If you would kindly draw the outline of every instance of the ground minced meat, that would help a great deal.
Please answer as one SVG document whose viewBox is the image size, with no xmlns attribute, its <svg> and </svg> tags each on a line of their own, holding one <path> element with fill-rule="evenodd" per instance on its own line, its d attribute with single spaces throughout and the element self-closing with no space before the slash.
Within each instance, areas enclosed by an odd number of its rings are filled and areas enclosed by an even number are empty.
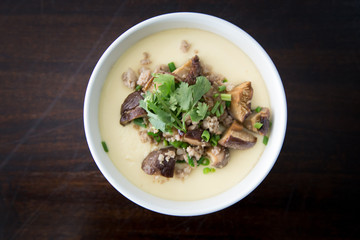
<svg viewBox="0 0 360 240">
<path fill-rule="evenodd" d="M 192 170 L 192 169 L 189 165 L 185 164 L 180 164 L 182 165 L 176 165 L 175 168 L 175 177 L 181 179 L 185 180 L 184 179 L 189 176 Z"/>
<path fill-rule="evenodd" d="M 135 89 L 136 85 L 137 77 L 135 72 L 134 72 L 130 67 L 127 71 L 122 74 L 122 79 L 125 85 L 130 88 L 133 89 Z"/>
<path fill-rule="evenodd" d="M 186 40 L 182 40 L 180 47 L 180 50 L 184 53 L 188 52 L 191 46 L 191 44 L 189 44 Z"/>
<path fill-rule="evenodd" d="M 186 149 L 187 154 L 188 152 L 189 157 L 195 157 L 197 161 L 198 160 L 200 159 L 204 152 L 204 148 L 201 146 L 192 147 L 194 146 L 188 146 Z"/>
<path fill-rule="evenodd" d="M 208 116 L 203 120 L 202 125 L 202 127 L 205 129 L 209 129 L 209 132 L 212 133 L 217 134 L 221 134 L 219 122 L 218 118 L 216 116 L 212 117 Z"/>
<path fill-rule="evenodd" d="M 147 65 L 151 64 L 150 56 L 149 53 L 145 52 L 143 52 L 144 57 L 145 58 L 140 61 L 141 65 Z"/>
<path fill-rule="evenodd" d="M 148 81 L 152 78 L 151 71 L 147 69 L 141 72 L 139 77 L 137 81 L 137 85 L 139 85 L 143 87 L 147 84 Z"/>
<path fill-rule="evenodd" d="M 169 158 L 175 158 L 176 155 L 174 151 L 169 151 L 165 153 L 165 160 L 168 161 L 171 159 Z"/>
<path fill-rule="evenodd" d="M 170 71 L 168 65 L 162 64 L 161 65 L 157 65 L 154 70 L 153 72 L 154 74 L 159 73 L 168 72 Z"/>
<path fill-rule="evenodd" d="M 144 143 L 151 141 L 149 142 L 153 141 L 152 140 L 148 134 L 147 135 L 147 130 L 143 130 L 138 132 L 140 137 L 141 142 Z"/>
</svg>

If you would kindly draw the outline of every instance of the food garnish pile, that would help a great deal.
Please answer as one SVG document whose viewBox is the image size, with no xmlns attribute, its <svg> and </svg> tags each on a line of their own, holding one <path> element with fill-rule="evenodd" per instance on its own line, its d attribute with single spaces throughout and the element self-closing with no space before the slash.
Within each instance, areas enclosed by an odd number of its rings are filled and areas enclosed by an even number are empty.
<svg viewBox="0 0 360 240">
<path fill-rule="evenodd" d="M 167 65 L 162 65 L 151 71 L 147 66 L 151 62 L 148 54 L 144 52 L 144 58 L 141 62 L 142 66 L 137 73 L 130 68 L 122 76 L 125 85 L 134 90 L 122 103 L 120 113 L 120 125 L 133 125 L 138 131 L 142 142 L 156 145 L 156 150 L 150 152 L 142 162 L 141 168 L 147 174 L 169 178 L 176 177 L 184 179 L 196 168 L 203 166 L 203 174 L 215 173 L 215 169 L 225 167 L 230 159 L 230 149 L 246 150 L 256 145 L 258 135 L 263 135 L 263 144 L 267 144 L 270 125 L 270 112 L 268 108 L 262 107 L 251 109 L 251 101 L 253 94 L 253 89 L 250 81 L 244 82 L 236 86 L 232 85 L 221 75 L 212 72 L 210 67 L 202 63 L 197 55 L 178 68 L 172 62 Z"/>
</svg>

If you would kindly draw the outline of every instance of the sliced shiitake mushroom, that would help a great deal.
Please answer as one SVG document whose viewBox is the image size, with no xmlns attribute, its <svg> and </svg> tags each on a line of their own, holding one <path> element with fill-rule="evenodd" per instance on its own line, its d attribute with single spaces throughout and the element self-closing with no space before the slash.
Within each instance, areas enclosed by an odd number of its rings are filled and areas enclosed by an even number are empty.
<svg viewBox="0 0 360 240">
<path fill-rule="evenodd" d="M 176 148 L 172 147 L 167 147 L 169 148 L 165 148 L 158 150 L 157 150 L 150 152 L 144 160 L 143 160 L 141 168 L 146 174 L 153 175 L 159 175 L 170 178 L 173 177 L 174 173 L 175 166 L 176 160 Z"/>
<path fill-rule="evenodd" d="M 125 126 L 126 124 L 130 123 L 134 119 L 146 116 L 147 114 L 145 110 L 139 106 L 139 101 L 143 99 L 141 95 L 141 91 L 136 91 L 128 95 L 121 106 L 120 114 L 121 112 L 120 124 Z"/>
<path fill-rule="evenodd" d="M 230 112 L 233 117 L 237 120 L 242 123 L 247 116 L 251 114 L 251 101 L 253 94 L 253 90 L 251 84 L 251 82 L 247 81 L 237 86 L 232 90 L 229 92 L 231 95 L 231 101 Z"/>
<path fill-rule="evenodd" d="M 206 153 L 209 157 L 210 158 L 211 166 L 218 168 L 222 168 L 226 166 L 227 165 L 230 158 L 230 154 L 228 149 L 220 146 L 216 146 L 214 147 L 210 147 L 206 152 Z"/>
<path fill-rule="evenodd" d="M 206 142 L 202 139 L 202 134 L 204 130 L 200 129 L 193 129 L 195 130 L 190 130 L 186 132 L 184 136 L 183 141 L 188 143 L 192 145 L 199 146 L 210 146 L 210 143 Z"/>
<path fill-rule="evenodd" d="M 190 85 L 192 85 L 196 83 L 196 77 L 201 76 L 202 74 L 202 67 L 200 63 L 199 57 L 196 55 L 191 59 L 190 59 L 184 64 L 178 68 L 173 71 L 172 73 L 181 78 L 181 80 L 189 84 Z"/>
<path fill-rule="evenodd" d="M 257 133 L 261 135 L 266 135 L 269 129 L 270 122 L 269 117 L 270 119 L 270 110 L 267 108 L 262 108 L 259 113 L 255 111 L 247 117 L 244 122 L 244 126 L 251 131 Z"/>
<path fill-rule="evenodd" d="M 257 138 L 250 133 L 245 130 L 244 127 L 235 121 L 234 121 L 230 127 L 227 130 L 223 136 L 218 142 L 218 144 L 222 145 L 222 146 L 234 149 L 238 149 L 242 150 L 250 148 L 254 146 L 257 140 Z"/>
</svg>

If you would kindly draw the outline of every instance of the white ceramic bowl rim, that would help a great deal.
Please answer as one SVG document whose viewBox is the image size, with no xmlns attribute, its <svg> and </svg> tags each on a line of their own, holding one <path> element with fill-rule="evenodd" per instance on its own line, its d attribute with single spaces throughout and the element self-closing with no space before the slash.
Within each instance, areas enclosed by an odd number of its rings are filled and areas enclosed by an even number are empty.
<svg viewBox="0 0 360 240">
<path fill-rule="evenodd" d="M 222 19 L 205 14 L 184 12 L 166 14 L 148 19 L 132 27 L 115 40 L 104 53 L 96 65 L 90 78 L 85 96 L 84 107 L 84 125 L 86 137 L 91 153 L 99 169 L 114 188 L 130 200 L 147 209 L 160 213 L 178 216 L 195 216 L 214 212 L 225 208 L 239 201 L 253 191 L 263 180 L 267 175 L 276 161 L 282 147 L 285 135 L 287 120 L 287 110 L 285 92 L 279 74 L 271 59 L 260 45 L 249 35 L 238 27 Z M 160 198 L 144 192 L 135 186 L 118 171 L 101 146 L 101 138 L 98 121 L 98 107 L 101 90 L 110 69 L 123 52 L 136 42 L 150 34 L 172 28 L 197 28 L 218 34 L 231 41 L 246 53 L 252 60 L 258 68 L 266 84 L 269 94 L 273 118 L 273 122 L 268 145 L 256 165 L 242 181 L 230 189 L 216 196 L 201 200 L 193 201 L 173 201 Z"/>
</svg>

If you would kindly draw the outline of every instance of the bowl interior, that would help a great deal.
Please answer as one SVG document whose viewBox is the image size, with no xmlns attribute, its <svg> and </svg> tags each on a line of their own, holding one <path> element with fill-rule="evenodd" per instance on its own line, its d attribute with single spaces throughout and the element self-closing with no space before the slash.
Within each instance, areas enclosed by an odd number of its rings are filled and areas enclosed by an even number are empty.
<svg viewBox="0 0 360 240">
<path fill-rule="evenodd" d="M 208 15 L 196 13 L 171 13 L 152 18 L 136 25 L 124 33 L 112 43 L 102 56 L 95 67 L 89 81 L 85 97 L 84 108 L 84 124 L 87 141 L 92 155 L 98 167 L 105 177 L 119 192 L 132 201 L 150 210 L 169 215 L 184 216 L 194 216 L 214 212 L 227 207 L 242 199 L 257 187 L 269 172 L 276 161 L 284 140 L 287 117 L 286 98 L 280 77 L 271 59 L 259 44 L 248 34 L 236 26 L 224 20 Z M 162 199 L 149 194 L 137 188 L 119 172 L 102 148 L 98 119 L 98 106 L 102 87 L 112 66 L 123 53 L 137 41 L 151 34 L 161 31 L 176 28 L 196 28 L 215 33 L 231 41 L 249 56 L 256 65 L 264 80 L 269 94 L 273 119 L 272 127 L 268 144 L 257 164 L 245 178 L 239 183 L 227 191 L 213 197 L 196 201 L 174 201 Z"/>
</svg>

